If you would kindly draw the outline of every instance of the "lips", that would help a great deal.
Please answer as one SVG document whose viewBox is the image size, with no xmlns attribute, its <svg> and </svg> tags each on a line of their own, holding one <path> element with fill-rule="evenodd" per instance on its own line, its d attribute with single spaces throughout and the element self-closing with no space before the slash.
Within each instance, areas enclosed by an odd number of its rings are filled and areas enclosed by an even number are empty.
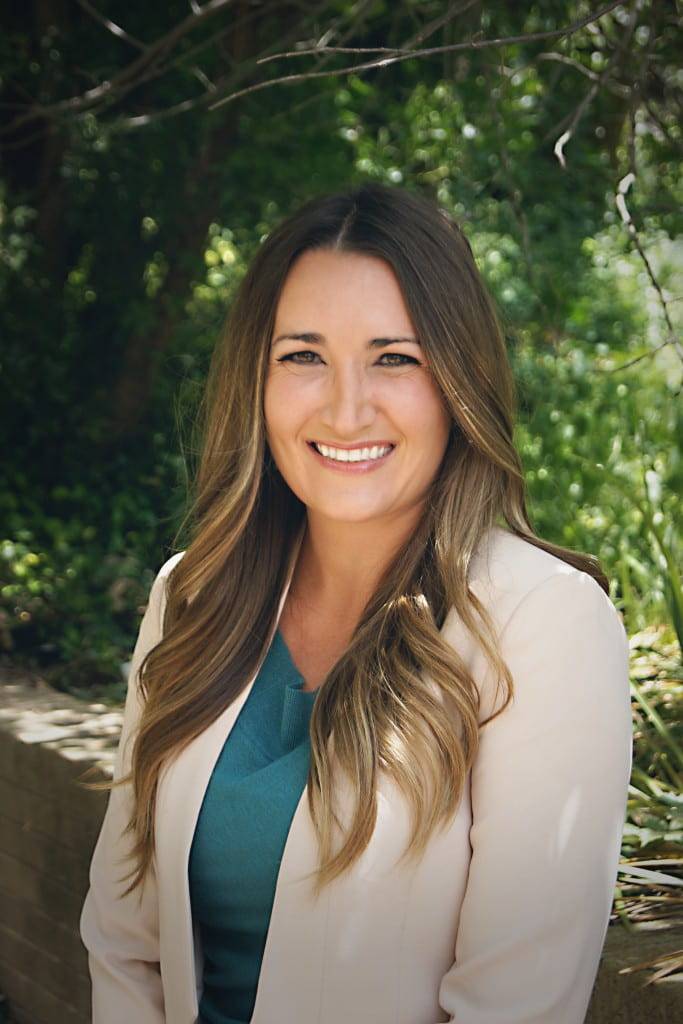
<svg viewBox="0 0 683 1024">
<path fill-rule="evenodd" d="M 395 443 L 386 440 L 372 441 L 353 444 L 355 445 L 344 445 L 315 439 L 307 441 L 310 446 L 319 445 L 324 445 L 328 447 L 352 451 L 358 449 L 377 447 L 395 447 Z"/>
</svg>

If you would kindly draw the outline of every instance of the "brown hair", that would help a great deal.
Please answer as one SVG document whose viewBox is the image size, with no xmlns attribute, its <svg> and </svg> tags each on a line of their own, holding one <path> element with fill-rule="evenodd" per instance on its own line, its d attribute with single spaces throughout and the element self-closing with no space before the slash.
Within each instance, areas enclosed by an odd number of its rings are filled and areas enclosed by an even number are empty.
<svg viewBox="0 0 683 1024">
<path fill-rule="evenodd" d="M 387 772 L 409 801 L 415 827 L 404 856 L 421 854 L 433 830 L 456 814 L 467 774 L 477 752 L 479 727 L 503 711 L 513 695 L 512 677 L 499 653 L 492 620 L 467 584 L 469 562 L 486 531 L 504 522 L 511 532 L 593 576 L 606 592 L 609 587 L 596 559 L 552 544 L 535 535 L 527 515 L 523 470 L 513 442 L 516 396 L 501 324 L 466 237 L 453 218 L 429 199 L 402 188 L 370 183 L 340 193 L 313 198 L 282 222 L 262 243 L 238 289 L 222 339 L 214 350 L 198 421 L 200 457 L 185 521 L 191 539 L 168 579 L 162 640 L 143 659 L 140 676 L 144 702 L 129 775 L 105 786 L 133 783 L 134 809 L 128 828 L 134 836 L 131 892 L 144 878 L 152 860 L 157 783 L 161 767 L 208 727 L 242 691 L 260 662 L 274 624 L 290 553 L 307 511 L 276 469 L 266 442 L 263 409 L 264 386 L 277 304 L 289 268 L 304 250 L 333 249 L 376 256 L 392 267 L 434 378 L 452 415 L 452 430 L 440 470 L 431 487 L 421 525 L 387 568 L 360 618 L 349 645 L 318 689 L 310 720 L 309 806 L 320 846 L 315 892 L 350 866 L 366 848 L 375 826 L 377 772 Z M 479 694 L 466 664 L 439 631 L 451 607 L 477 639 L 506 689 L 506 700 L 493 716 L 478 724 Z M 335 770 L 345 771 L 356 796 L 355 812 L 343 845 L 333 856 Z M 435 700 L 433 684 L 446 701 Z"/>
</svg>

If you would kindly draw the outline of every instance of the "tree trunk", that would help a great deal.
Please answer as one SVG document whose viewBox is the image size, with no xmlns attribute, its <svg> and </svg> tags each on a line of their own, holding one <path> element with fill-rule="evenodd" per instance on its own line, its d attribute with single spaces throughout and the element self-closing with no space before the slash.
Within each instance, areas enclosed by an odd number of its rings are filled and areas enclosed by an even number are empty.
<svg viewBox="0 0 683 1024">
<path fill-rule="evenodd" d="M 175 235 L 167 246 L 168 271 L 156 302 L 158 313 L 153 329 L 130 335 L 125 345 L 121 371 L 112 391 L 110 442 L 134 437 L 142 428 L 145 412 L 149 407 L 159 364 L 172 339 L 182 305 L 182 301 L 200 265 L 200 257 L 210 224 L 215 219 L 225 171 L 225 163 L 239 138 L 239 101 L 227 105 L 220 113 L 206 114 L 211 124 L 195 160 L 190 166 L 178 204 L 179 213 Z M 245 21 L 239 16 L 249 8 L 246 2 L 236 6 L 234 27 L 227 39 L 227 48 L 236 64 L 257 53 L 258 40 L 255 22 L 252 18 Z"/>
</svg>

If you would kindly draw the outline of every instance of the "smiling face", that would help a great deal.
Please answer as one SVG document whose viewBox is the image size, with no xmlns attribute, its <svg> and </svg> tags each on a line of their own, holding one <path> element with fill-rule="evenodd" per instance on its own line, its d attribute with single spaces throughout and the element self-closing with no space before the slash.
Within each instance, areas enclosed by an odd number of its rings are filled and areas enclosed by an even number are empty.
<svg viewBox="0 0 683 1024">
<path fill-rule="evenodd" d="M 288 274 L 278 304 L 265 385 L 264 408 L 268 446 L 282 477 L 312 515 L 345 522 L 390 521 L 415 516 L 440 465 L 448 439 L 452 419 L 427 366 L 394 272 L 384 260 L 360 254 L 327 250 L 307 250 L 296 261 Z M 313 441 L 338 449 L 370 448 L 361 461 L 339 461 L 314 450 Z"/>
</svg>

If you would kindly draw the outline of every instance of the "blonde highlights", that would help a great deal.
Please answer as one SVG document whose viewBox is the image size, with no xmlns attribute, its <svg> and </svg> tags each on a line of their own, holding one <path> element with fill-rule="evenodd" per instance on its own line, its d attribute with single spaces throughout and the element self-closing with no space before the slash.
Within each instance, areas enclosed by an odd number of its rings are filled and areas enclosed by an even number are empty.
<svg viewBox="0 0 683 1024">
<path fill-rule="evenodd" d="M 368 845 L 376 823 L 378 780 L 384 772 L 405 795 L 414 826 L 405 857 L 420 856 L 434 830 L 447 824 L 456 813 L 478 746 L 480 728 L 506 708 L 514 691 L 511 675 L 499 652 L 493 622 L 467 582 L 472 559 L 489 532 L 499 525 L 593 576 L 606 591 L 608 585 L 595 558 L 556 546 L 535 535 L 527 514 L 523 469 L 513 442 L 516 396 L 501 324 L 464 234 L 453 219 L 428 199 L 400 188 L 368 183 L 339 194 L 314 198 L 285 220 L 264 240 L 237 292 L 222 339 L 214 351 L 198 421 L 200 458 L 182 530 L 189 531 L 185 551 L 166 581 L 162 639 L 144 658 L 139 676 L 143 705 L 133 748 L 130 774 L 104 786 L 132 785 L 132 880 L 126 894 L 142 883 L 152 864 L 157 787 L 161 770 L 237 698 L 259 667 L 272 632 L 292 550 L 305 522 L 306 509 L 281 477 L 266 445 L 263 405 L 268 353 L 279 295 L 292 262 L 305 250 L 326 248 L 366 254 L 385 260 L 394 271 L 432 373 L 452 417 L 452 429 L 442 463 L 428 493 L 423 520 L 387 568 L 362 613 L 349 645 L 319 687 L 311 715 L 308 803 L 320 847 L 315 893 L 352 866 Z M 449 613 L 457 615 L 482 648 L 505 695 L 496 713 L 479 722 L 480 696 L 467 664 L 440 631 Z M 350 781 L 355 809 L 340 842 L 335 786 L 340 772 Z"/>
</svg>

